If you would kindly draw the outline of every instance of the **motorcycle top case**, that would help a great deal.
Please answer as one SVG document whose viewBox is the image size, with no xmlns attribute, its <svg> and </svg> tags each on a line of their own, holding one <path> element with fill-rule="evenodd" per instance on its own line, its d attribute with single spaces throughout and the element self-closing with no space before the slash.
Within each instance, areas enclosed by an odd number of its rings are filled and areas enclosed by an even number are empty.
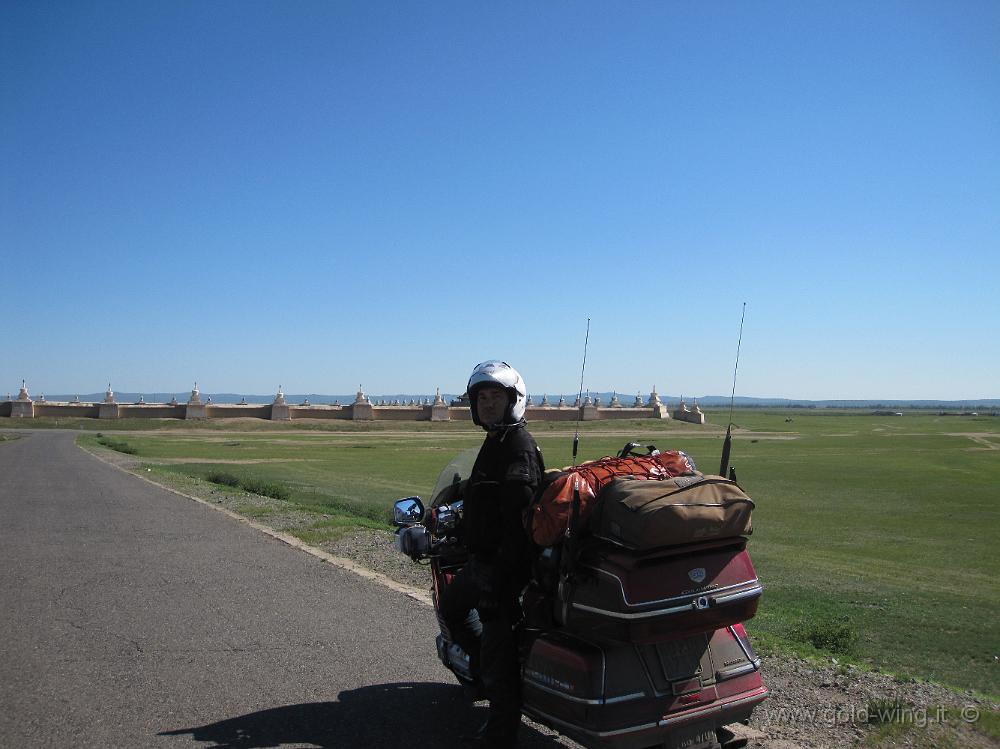
<svg viewBox="0 0 1000 749">
<path fill-rule="evenodd" d="M 640 645 L 606 642 L 564 632 L 546 633 L 535 639 L 524 663 L 523 680 L 524 711 L 536 720 L 582 741 L 585 745 L 631 749 L 650 746 L 673 747 L 702 746 L 696 737 L 706 736 L 714 743 L 717 728 L 749 718 L 754 707 L 766 698 L 768 692 L 760 677 L 759 662 L 741 625 L 736 625 L 682 639 Z"/>
<path fill-rule="evenodd" d="M 596 536 L 633 550 L 647 550 L 665 546 L 727 538 L 748 536 L 752 533 L 751 516 L 754 503 L 735 482 L 719 476 L 697 474 L 658 479 L 654 478 L 639 480 L 629 477 L 616 477 L 601 490 L 590 524 L 591 532 Z"/>
<path fill-rule="evenodd" d="M 557 592 L 555 611 L 556 619 L 567 628 L 600 638 L 624 642 L 643 643 L 680 638 L 711 631 L 750 619 L 755 615 L 762 589 L 747 551 L 745 538 L 736 538 L 660 549 L 654 552 L 640 553 L 593 541 L 582 553 L 572 579 L 561 583 Z"/>
</svg>

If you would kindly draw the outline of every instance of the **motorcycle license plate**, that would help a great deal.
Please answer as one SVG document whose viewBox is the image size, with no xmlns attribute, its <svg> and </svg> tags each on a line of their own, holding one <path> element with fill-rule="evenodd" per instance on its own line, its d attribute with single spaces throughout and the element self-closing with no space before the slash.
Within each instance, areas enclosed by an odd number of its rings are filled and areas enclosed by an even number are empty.
<svg viewBox="0 0 1000 749">
<path fill-rule="evenodd" d="M 697 635 L 690 638 L 679 640 L 674 640 L 658 643 L 654 646 L 660 662 L 668 681 L 691 678 L 701 674 L 701 661 L 707 648 L 707 638 L 703 635 Z"/>
<path fill-rule="evenodd" d="M 672 729 L 668 735 L 663 746 L 667 749 L 701 749 L 705 747 L 717 747 L 717 736 L 714 723 L 710 721 L 689 724 Z"/>
</svg>

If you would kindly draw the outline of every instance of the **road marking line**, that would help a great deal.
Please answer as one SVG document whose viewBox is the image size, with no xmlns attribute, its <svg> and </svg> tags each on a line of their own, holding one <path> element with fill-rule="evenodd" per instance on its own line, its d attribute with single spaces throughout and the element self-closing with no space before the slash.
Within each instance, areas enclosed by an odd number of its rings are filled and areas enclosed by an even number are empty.
<svg viewBox="0 0 1000 749">
<path fill-rule="evenodd" d="M 294 536 L 268 527 L 240 514 L 201 498 L 187 494 L 171 487 L 166 486 L 116 464 L 95 453 L 88 450 L 77 444 L 79 449 L 106 464 L 128 475 L 144 481 L 152 485 L 211 508 L 247 525 L 275 539 L 333 565 L 356 574 L 366 579 L 403 594 L 425 605 L 433 606 L 431 596 L 428 591 L 401 583 L 381 573 L 367 568 L 347 558 L 335 556 L 308 544 Z"/>
</svg>

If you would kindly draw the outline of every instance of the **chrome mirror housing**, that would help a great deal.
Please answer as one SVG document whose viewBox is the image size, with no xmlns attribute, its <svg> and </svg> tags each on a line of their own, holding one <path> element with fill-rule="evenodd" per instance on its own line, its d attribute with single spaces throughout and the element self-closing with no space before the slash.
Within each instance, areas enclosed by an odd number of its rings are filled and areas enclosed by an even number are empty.
<svg viewBox="0 0 1000 749">
<path fill-rule="evenodd" d="M 397 500 L 394 504 L 393 523 L 398 526 L 403 527 L 419 523 L 423 518 L 425 509 L 420 499 L 417 495 Z"/>
</svg>

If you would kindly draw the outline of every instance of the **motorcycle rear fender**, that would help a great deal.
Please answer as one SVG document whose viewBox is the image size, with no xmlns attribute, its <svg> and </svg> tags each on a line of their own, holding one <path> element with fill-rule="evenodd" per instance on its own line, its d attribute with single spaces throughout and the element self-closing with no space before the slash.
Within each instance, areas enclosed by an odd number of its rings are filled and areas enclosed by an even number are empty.
<svg viewBox="0 0 1000 749">
<path fill-rule="evenodd" d="M 544 634 L 537 638 L 525 663 L 523 678 L 524 708 L 532 717 L 565 733 L 583 738 L 587 744 L 628 749 L 656 744 L 672 745 L 673 738 L 712 730 L 745 719 L 767 694 L 759 673 L 759 663 L 740 624 L 715 631 L 659 643 L 636 646 L 628 644 L 594 641 L 564 633 Z"/>
</svg>

